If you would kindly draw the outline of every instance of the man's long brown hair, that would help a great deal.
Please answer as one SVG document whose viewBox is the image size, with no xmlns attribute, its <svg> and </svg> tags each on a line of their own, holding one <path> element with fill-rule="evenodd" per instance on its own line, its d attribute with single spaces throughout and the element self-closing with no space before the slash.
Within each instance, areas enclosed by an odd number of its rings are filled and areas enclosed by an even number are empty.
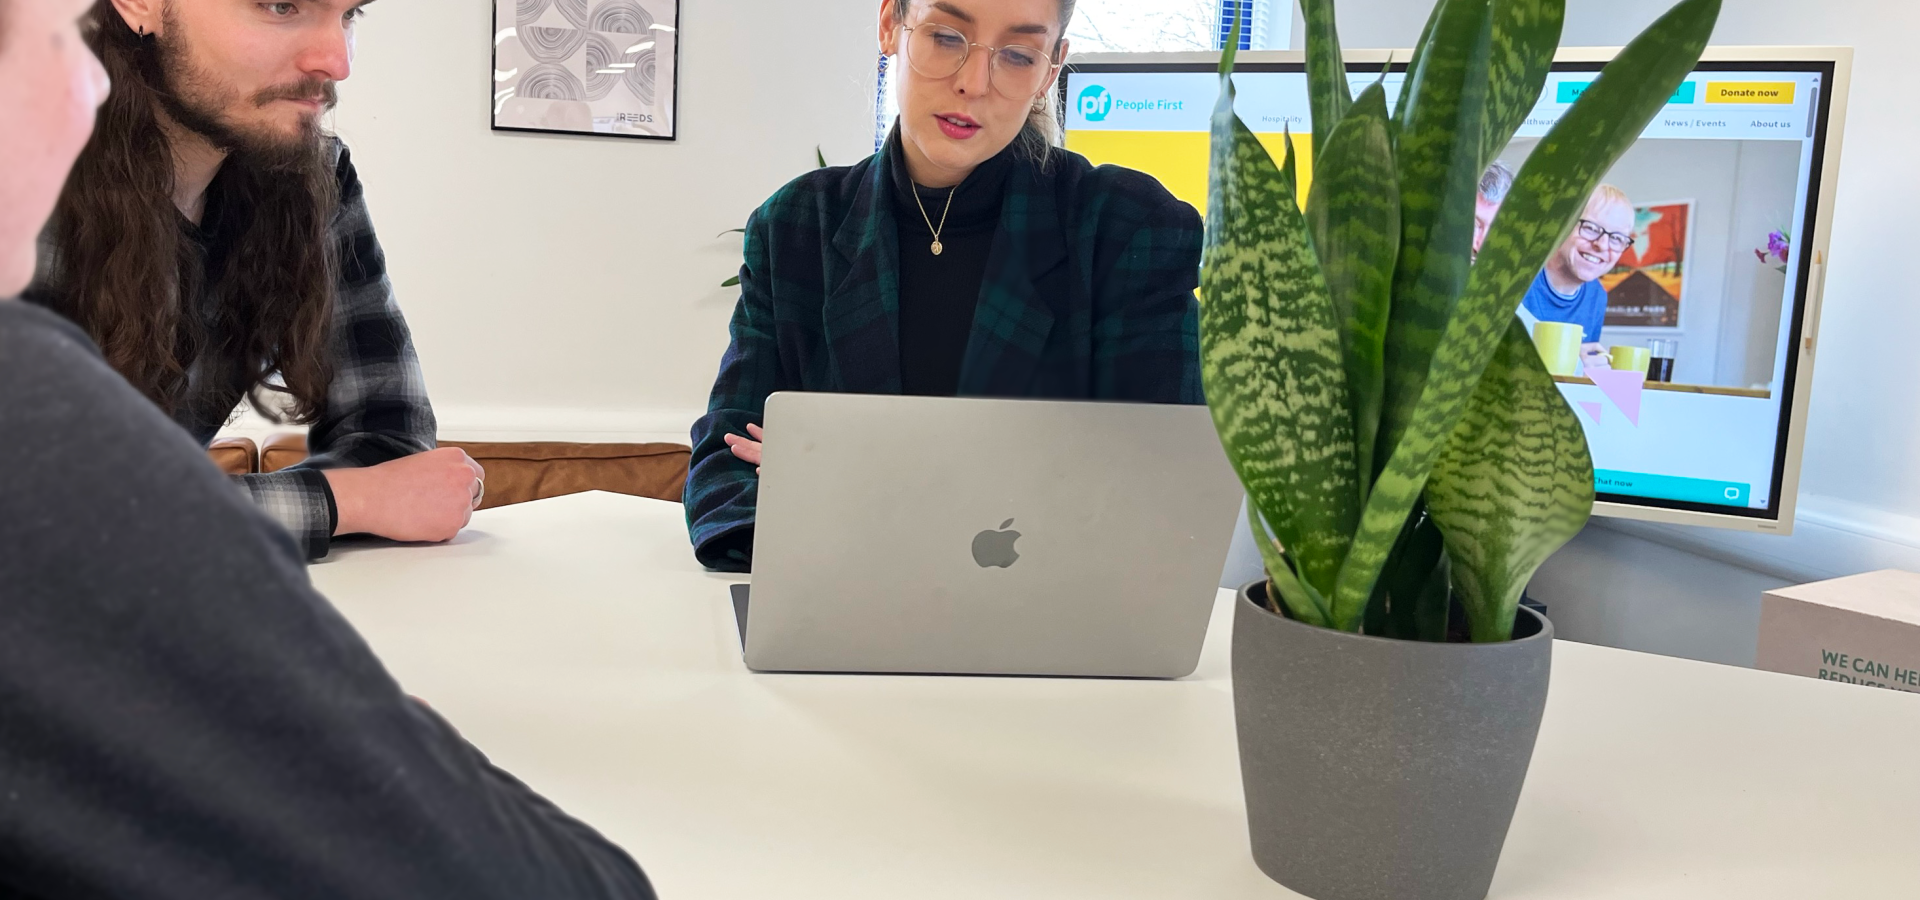
<svg viewBox="0 0 1920 900">
<path fill-rule="evenodd" d="M 208 408 L 231 400 L 233 386 L 244 390 L 256 409 L 277 419 L 280 405 L 297 421 L 311 422 L 322 413 L 333 374 L 329 348 L 339 251 L 328 229 L 339 204 L 337 182 L 317 139 L 300 153 L 256 154 L 232 150 L 219 177 L 224 224 L 231 228 L 223 264 L 210 271 L 196 244 L 184 234 L 173 198 L 175 168 L 160 110 L 179 107 L 170 90 L 158 39 L 132 31 L 108 0 L 98 0 L 89 16 L 86 38 L 112 78 L 112 92 L 99 112 L 96 129 L 67 181 L 54 216 L 60 275 L 59 293 L 48 302 L 92 335 L 110 365 L 169 414 L 199 421 L 224 417 L 232 410 Z M 266 401 L 272 392 L 287 395 L 284 405 Z M 212 304 L 196 307 L 204 289 Z"/>
</svg>

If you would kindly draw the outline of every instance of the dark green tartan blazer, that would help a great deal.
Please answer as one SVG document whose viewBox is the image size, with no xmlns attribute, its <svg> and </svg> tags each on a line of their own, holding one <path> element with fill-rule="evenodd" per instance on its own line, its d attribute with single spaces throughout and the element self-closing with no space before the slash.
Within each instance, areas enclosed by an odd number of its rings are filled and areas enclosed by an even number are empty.
<svg viewBox="0 0 1920 900">
<path fill-rule="evenodd" d="M 1054 148 L 1045 168 L 1023 158 L 1008 175 L 1001 214 L 963 359 L 958 392 L 964 396 L 1201 403 L 1197 301 L 1203 230 L 1199 214 L 1146 174 L 1114 166 L 1094 166 L 1077 154 Z M 761 422 L 765 398 L 782 390 L 898 394 L 902 389 L 898 324 L 900 304 L 897 232 L 890 194 L 891 162 L 884 151 L 856 165 L 815 170 L 780 189 L 748 220 L 739 299 L 707 412 L 692 428 L 693 454 L 683 500 L 696 557 L 711 569 L 748 570 L 757 493 L 757 472 L 731 455 L 722 437 Z M 1039 284 L 1065 285 L 1065 292 L 1041 297 Z"/>
</svg>

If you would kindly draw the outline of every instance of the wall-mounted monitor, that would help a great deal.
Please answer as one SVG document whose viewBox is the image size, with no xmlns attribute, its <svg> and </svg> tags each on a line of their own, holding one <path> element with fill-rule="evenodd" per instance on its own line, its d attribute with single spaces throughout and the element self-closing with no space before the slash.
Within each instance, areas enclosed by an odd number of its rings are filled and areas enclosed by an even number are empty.
<svg viewBox="0 0 1920 900">
<path fill-rule="evenodd" d="M 1712 48 L 1606 179 L 1574 233 L 1551 257 L 1516 309 L 1586 431 L 1595 462 L 1599 515 L 1780 533 L 1791 532 L 1851 58 L 1845 48 Z M 1060 80 L 1066 146 L 1097 163 L 1115 163 L 1152 174 L 1183 200 L 1205 210 L 1210 116 L 1220 89 L 1214 54 L 1112 54 L 1075 57 Z M 1307 81 L 1299 52 L 1242 52 L 1235 67 L 1236 111 L 1279 160 L 1286 131 L 1293 134 L 1304 198 L 1312 170 Z M 1617 50 L 1561 50 L 1538 104 L 1498 160 L 1508 173 L 1516 171 Z M 1391 102 L 1398 92 L 1408 51 L 1348 53 L 1353 90 L 1383 79 Z M 1497 196 L 1503 177 L 1495 169 L 1485 181 Z M 1497 204 L 1483 202 L 1481 213 L 1497 218 Z"/>
</svg>

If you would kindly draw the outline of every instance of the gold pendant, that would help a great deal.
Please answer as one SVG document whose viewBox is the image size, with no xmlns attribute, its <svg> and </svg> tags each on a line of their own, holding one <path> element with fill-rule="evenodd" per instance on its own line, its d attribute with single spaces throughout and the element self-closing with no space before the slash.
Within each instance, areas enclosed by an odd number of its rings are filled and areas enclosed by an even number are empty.
<svg viewBox="0 0 1920 900">
<path fill-rule="evenodd" d="M 941 242 L 936 240 L 931 243 L 931 252 L 936 256 L 940 255 L 943 251 L 943 246 Z"/>
</svg>

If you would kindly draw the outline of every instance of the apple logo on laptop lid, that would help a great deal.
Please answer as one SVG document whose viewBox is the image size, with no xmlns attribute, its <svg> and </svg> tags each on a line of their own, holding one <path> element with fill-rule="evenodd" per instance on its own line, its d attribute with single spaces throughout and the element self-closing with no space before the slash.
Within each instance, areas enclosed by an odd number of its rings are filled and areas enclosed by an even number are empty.
<svg viewBox="0 0 1920 900">
<path fill-rule="evenodd" d="M 972 556 L 981 568 L 991 567 L 1008 568 L 1020 558 L 1014 544 L 1022 536 L 1019 531 L 1008 530 L 1015 520 L 1011 518 L 1002 523 L 999 530 L 986 530 L 977 534 L 972 543 Z"/>
</svg>

